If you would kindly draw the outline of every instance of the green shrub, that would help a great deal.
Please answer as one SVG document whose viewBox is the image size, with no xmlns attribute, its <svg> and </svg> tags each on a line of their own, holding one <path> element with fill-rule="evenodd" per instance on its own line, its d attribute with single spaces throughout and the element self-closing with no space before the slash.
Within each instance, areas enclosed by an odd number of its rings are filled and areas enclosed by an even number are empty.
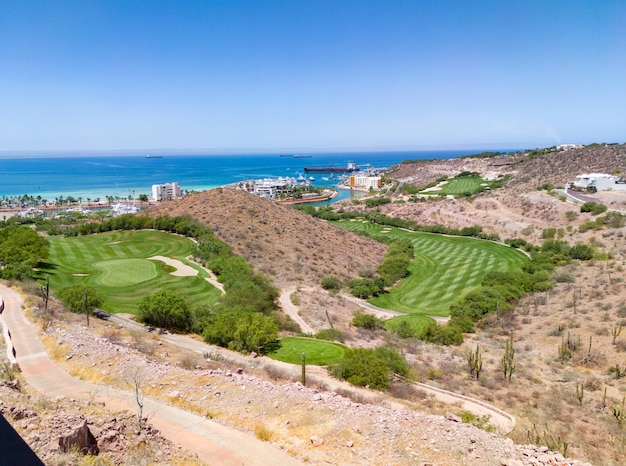
<svg viewBox="0 0 626 466">
<path fill-rule="evenodd" d="M 598 215 L 605 212 L 607 210 L 607 206 L 606 205 L 594 202 L 585 202 L 585 203 L 581 205 L 580 211 L 583 212 L 589 212 L 593 215 Z"/>
<path fill-rule="evenodd" d="M 374 389 L 386 390 L 389 386 L 393 374 L 396 373 L 407 376 L 409 372 L 409 367 L 405 358 L 396 349 L 385 347 L 381 347 L 374 349 L 355 349 L 351 351 L 336 364 L 329 367 L 329 372 L 335 377 L 349 382 L 354 385 L 361 386 L 368 386 Z"/>
<path fill-rule="evenodd" d="M 187 332 L 191 330 L 193 325 L 193 316 L 190 304 L 187 301 L 182 295 L 168 290 L 163 291 L 147 296 L 140 300 L 138 304 L 139 314 L 139 320 L 149 325 L 163 328 L 175 331 Z"/>
<path fill-rule="evenodd" d="M 339 290 L 340 286 L 340 282 L 338 278 L 334 276 L 328 276 L 321 279 L 321 285 L 323 289 L 331 291 L 335 291 Z"/>
<path fill-rule="evenodd" d="M 359 310 L 354 313 L 352 323 L 354 326 L 371 330 L 380 329 L 384 329 L 383 321 L 375 316 L 370 314 L 365 313 Z"/>
<path fill-rule="evenodd" d="M 324 329 L 318 332 L 314 337 L 321 340 L 344 342 L 345 340 L 345 334 L 339 330 L 330 328 L 332 329 Z"/>
</svg>

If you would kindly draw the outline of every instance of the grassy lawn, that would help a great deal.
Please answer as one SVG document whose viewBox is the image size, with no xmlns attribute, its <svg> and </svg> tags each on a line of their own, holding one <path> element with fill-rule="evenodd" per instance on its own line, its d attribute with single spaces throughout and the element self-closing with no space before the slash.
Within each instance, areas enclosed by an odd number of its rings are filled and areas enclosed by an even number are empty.
<svg viewBox="0 0 626 466">
<path fill-rule="evenodd" d="M 457 196 L 467 194 L 465 193 L 474 194 L 480 191 L 481 185 L 490 183 L 478 177 L 461 177 L 459 178 L 452 178 L 447 180 L 440 188 L 440 189 L 423 192 L 423 194 L 431 194 L 452 195 Z"/>
<path fill-rule="evenodd" d="M 306 364 L 309 364 L 322 366 L 332 364 L 342 358 L 349 349 L 345 346 L 339 344 L 326 341 L 306 338 L 292 337 L 288 337 L 280 340 L 280 348 L 266 355 L 270 358 L 293 364 L 301 364 L 301 355 L 305 352 Z"/>
<path fill-rule="evenodd" d="M 373 235 L 384 235 L 388 237 L 408 239 L 414 244 L 415 258 L 410 267 L 410 275 L 388 292 L 369 301 L 373 304 L 383 308 L 414 314 L 424 315 L 447 316 L 451 305 L 459 301 L 464 294 L 479 287 L 485 272 L 493 270 L 512 270 L 518 268 L 527 258 L 523 253 L 513 248 L 490 242 L 467 237 L 452 237 L 441 235 L 409 231 L 377 225 L 364 221 L 341 220 L 337 224 L 348 229 Z"/>
<path fill-rule="evenodd" d="M 50 237 L 50 255 L 47 263 L 40 268 L 39 278 L 44 278 L 47 273 L 50 277 L 50 285 L 53 291 L 74 284 L 87 284 L 98 288 L 106 297 L 106 303 L 102 306 L 106 311 L 134 313 L 137 311 L 137 303 L 142 297 L 166 289 L 174 290 L 182 294 L 193 304 L 212 304 L 219 298 L 220 292 L 205 280 L 207 273 L 199 267 L 185 259 L 192 252 L 194 245 L 190 239 L 158 231 L 144 230 L 142 231 L 117 231 L 93 235 L 66 238 L 57 236 Z M 180 260 L 198 271 L 198 275 L 191 277 L 177 277 L 170 274 L 173 269 L 162 262 L 147 259 L 158 255 Z"/>
<path fill-rule="evenodd" d="M 422 315 L 409 315 L 405 316 L 400 316 L 385 320 L 384 324 L 386 329 L 391 331 L 395 330 L 399 327 L 400 323 L 404 321 L 408 322 L 412 330 L 416 332 L 420 332 L 424 327 L 430 323 L 435 322 L 435 320 L 429 317 Z"/>
</svg>

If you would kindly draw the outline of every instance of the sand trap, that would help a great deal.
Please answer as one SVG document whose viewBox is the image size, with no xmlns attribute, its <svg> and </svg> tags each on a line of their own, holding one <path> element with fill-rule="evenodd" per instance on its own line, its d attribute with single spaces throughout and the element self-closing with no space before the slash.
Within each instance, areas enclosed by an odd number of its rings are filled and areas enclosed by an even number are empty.
<svg viewBox="0 0 626 466">
<path fill-rule="evenodd" d="M 166 257 L 162 256 L 154 256 L 147 259 L 152 260 L 156 260 L 161 261 L 170 266 L 171 266 L 177 269 L 170 274 L 176 276 L 194 276 L 198 275 L 198 271 L 195 269 L 185 264 L 179 260 Z"/>
</svg>

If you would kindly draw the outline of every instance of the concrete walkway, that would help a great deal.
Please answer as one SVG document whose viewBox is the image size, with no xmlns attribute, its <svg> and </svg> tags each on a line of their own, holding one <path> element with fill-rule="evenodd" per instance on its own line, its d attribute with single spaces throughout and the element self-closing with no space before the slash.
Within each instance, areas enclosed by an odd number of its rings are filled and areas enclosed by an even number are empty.
<svg viewBox="0 0 626 466">
<path fill-rule="evenodd" d="M 198 455 L 201 461 L 214 465 L 297 465 L 301 463 L 284 452 L 239 431 L 226 427 L 208 419 L 145 397 L 143 414 L 148 417 L 150 424 L 159 430 L 164 437 L 181 447 Z M 6 286 L 0 285 L 0 294 L 4 300 L 5 309 L 2 316 L 11 334 L 11 340 L 16 352 L 17 361 L 24 377 L 30 386 L 48 396 L 74 398 L 104 402 L 108 409 L 138 412 L 133 392 L 84 382 L 70 376 L 57 366 L 48 356 L 35 328 L 25 317 L 22 311 L 23 300 L 19 294 Z"/>
</svg>

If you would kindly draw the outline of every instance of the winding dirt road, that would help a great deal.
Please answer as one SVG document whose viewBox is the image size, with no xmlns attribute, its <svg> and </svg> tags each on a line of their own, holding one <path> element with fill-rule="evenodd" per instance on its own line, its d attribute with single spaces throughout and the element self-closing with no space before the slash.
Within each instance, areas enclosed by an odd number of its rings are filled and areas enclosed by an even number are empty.
<svg viewBox="0 0 626 466">
<path fill-rule="evenodd" d="M 144 414 L 155 428 L 159 429 L 162 435 L 177 445 L 198 455 L 201 460 L 210 464 L 223 465 L 297 465 L 301 463 L 284 452 L 234 429 L 228 428 L 210 420 L 145 397 L 144 402 Z M 133 392 L 120 390 L 81 381 L 72 377 L 59 368 L 49 357 L 33 325 L 27 320 L 22 311 L 23 300 L 18 293 L 0 284 L 0 294 L 4 300 L 5 309 L 2 316 L 11 334 L 11 340 L 16 352 L 17 362 L 26 381 L 35 389 L 51 397 L 67 397 L 104 402 L 109 409 L 135 412 L 137 408 Z"/>
</svg>

